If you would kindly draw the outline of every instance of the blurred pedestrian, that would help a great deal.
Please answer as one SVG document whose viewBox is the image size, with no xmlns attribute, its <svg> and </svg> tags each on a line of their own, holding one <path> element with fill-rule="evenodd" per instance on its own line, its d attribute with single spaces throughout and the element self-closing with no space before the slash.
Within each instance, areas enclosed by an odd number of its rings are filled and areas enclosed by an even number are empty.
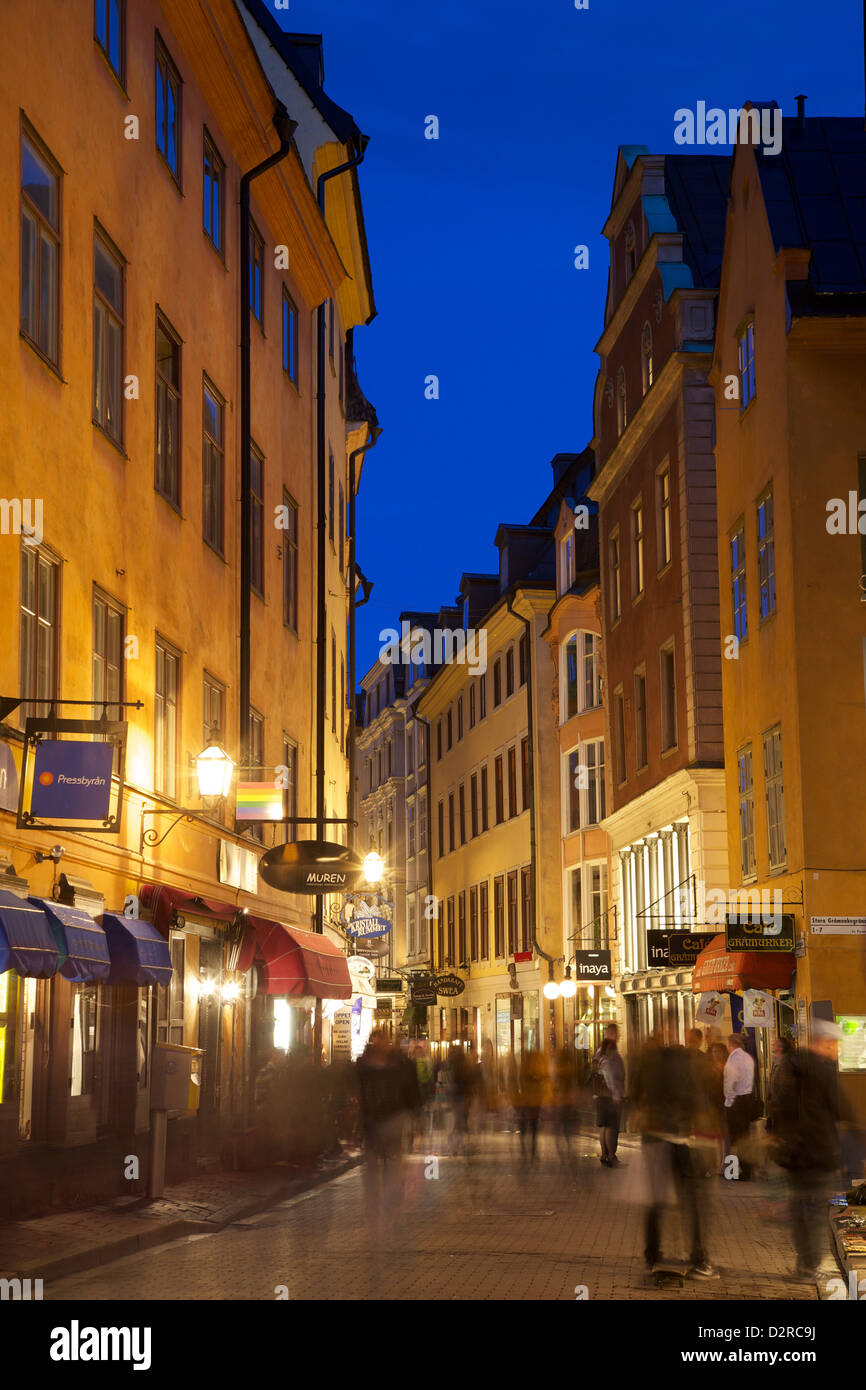
<svg viewBox="0 0 866 1390">
<path fill-rule="evenodd" d="M 699 1108 L 695 1124 L 695 1137 L 696 1141 L 695 1158 L 696 1172 L 700 1169 L 707 1176 L 713 1176 L 716 1169 L 722 1128 L 720 1111 L 721 1107 L 722 1091 L 719 1074 L 709 1053 L 702 1049 L 703 1035 L 701 1029 L 693 1028 L 686 1033 L 686 1052 L 694 1071 L 699 1103 Z"/>
<path fill-rule="evenodd" d="M 784 1086 L 785 1105 L 774 1112 L 773 1121 L 776 1161 L 788 1172 L 792 1233 L 797 1259 L 794 1279 L 813 1282 L 825 1257 L 830 1257 L 829 1224 L 827 1218 L 827 1201 L 840 1165 L 839 1123 L 840 1109 L 837 1079 L 838 1040 L 843 1034 L 836 1023 L 819 1019 L 812 1022 L 812 1043 L 792 1059 L 790 1066 L 791 1085 Z"/>
<path fill-rule="evenodd" d="M 545 1056 L 538 1049 L 528 1049 L 524 1054 L 519 1070 L 519 1127 L 521 1156 L 525 1161 L 527 1157 L 527 1135 L 529 1139 L 531 1161 L 537 1161 L 537 1138 L 540 1114 L 547 1097 L 547 1068 Z"/>
<path fill-rule="evenodd" d="M 599 1129 L 601 1150 L 600 1161 L 603 1166 L 614 1167 L 619 1165 L 617 1150 L 625 1092 L 625 1070 L 623 1061 L 618 1049 L 618 1028 L 616 1024 L 606 1026 L 604 1039 L 593 1060 L 594 1078 L 592 1087 L 596 1098 L 597 1124 Z"/>
<path fill-rule="evenodd" d="M 401 1197 L 402 1155 L 405 1128 L 420 1099 L 415 1067 L 392 1046 L 384 1029 L 374 1029 L 363 1054 L 357 1062 L 359 1091 L 360 1117 L 365 1149 L 364 1182 L 368 1217 L 376 1229 L 384 1216 L 392 1214 Z"/>
<path fill-rule="evenodd" d="M 670 1261 L 670 1251 L 666 1260 L 661 1251 L 661 1213 L 668 1201 L 669 1188 L 678 1205 L 684 1229 L 688 1229 L 689 1251 L 687 1262 L 693 1276 L 709 1279 L 719 1277 L 706 1256 L 690 1141 L 703 1103 L 695 1068 L 685 1049 L 679 1046 L 667 1046 L 660 1034 L 651 1038 L 640 1054 L 632 1078 L 632 1100 L 636 1108 L 636 1120 L 642 1135 L 641 1155 L 649 1182 L 646 1200 L 644 1260 L 650 1270 Z"/>
<path fill-rule="evenodd" d="M 727 1041 L 729 1055 L 724 1069 L 723 1082 L 725 1101 L 725 1113 L 729 1153 L 737 1156 L 739 1166 L 738 1175 L 740 1180 L 750 1180 L 752 1171 L 751 1164 L 745 1156 L 748 1146 L 748 1139 L 756 1108 L 754 1093 L 755 1075 L 755 1062 L 744 1046 L 744 1040 L 742 1034 L 731 1034 Z"/>
</svg>

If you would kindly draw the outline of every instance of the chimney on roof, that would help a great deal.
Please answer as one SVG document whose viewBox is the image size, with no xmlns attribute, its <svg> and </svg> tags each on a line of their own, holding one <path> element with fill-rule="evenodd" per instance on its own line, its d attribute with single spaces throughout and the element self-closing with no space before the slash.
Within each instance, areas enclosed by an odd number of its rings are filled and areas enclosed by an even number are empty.
<svg viewBox="0 0 866 1390">
<path fill-rule="evenodd" d="M 807 96 L 799 93 L 795 98 L 797 103 L 797 117 L 800 130 L 803 131 L 805 124 L 805 103 Z"/>
</svg>

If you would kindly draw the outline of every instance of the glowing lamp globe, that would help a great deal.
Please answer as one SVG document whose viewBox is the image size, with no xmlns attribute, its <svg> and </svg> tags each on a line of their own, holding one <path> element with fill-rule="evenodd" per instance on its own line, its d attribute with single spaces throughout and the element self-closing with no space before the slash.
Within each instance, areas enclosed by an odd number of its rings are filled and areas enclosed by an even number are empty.
<svg viewBox="0 0 866 1390">
<path fill-rule="evenodd" d="M 200 795 L 204 797 L 224 797 L 228 795 L 235 764 L 229 756 L 219 745 L 209 744 L 196 758 L 196 763 Z"/>
</svg>

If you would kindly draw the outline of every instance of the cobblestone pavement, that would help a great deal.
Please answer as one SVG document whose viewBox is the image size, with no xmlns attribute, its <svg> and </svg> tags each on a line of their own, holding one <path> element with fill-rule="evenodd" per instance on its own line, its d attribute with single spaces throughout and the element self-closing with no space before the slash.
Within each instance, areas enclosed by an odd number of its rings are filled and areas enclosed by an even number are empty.
<svg viewBox="0 0 866 1390">
<path fill-rule="evenodd" d="M 213 1235 L 195 1235 L 88 1272 L 48 1282 L 45 1299 L 275 1300 L 346 1299 L 460 1300 L 645 1299 L 725 1300 L 816 1299 L 816 1286 L 790 1281 L 794 1260 L 787 1228 L 768 1218 L 768 1205 L 760 1183 L 739 1183 L 710 1178 L 699 1182 L 708 1252 L 721 1277 L 714 1281 L 687 1280 L 684 1289 L 656 1289 L 642 1263 L 642 1211 L 629 1200 L 629 1164 L 637 1155 L 627 1140 L 620 1149 L 624 1167 L 612 1170 L 600 1167 L 594 1141 L 579 1140 L 571 1166 L 560 1161 L 550 1136 L 541 1136 L 538 1163 L 522 1165 L 514 1136 L 502 1134 L 478 1142 L 471 1158 L 438 1154 L 438 1178 L 430 1155 L 416 1154 L 405 1160 L 403 1199 L 385 1211 L 365 1201 L 365 1176 L 360 1168 Z M 667 1214 L 662 1238 L 668 1254 L 684 1247 L 675 1214 Z"/>
</svg>

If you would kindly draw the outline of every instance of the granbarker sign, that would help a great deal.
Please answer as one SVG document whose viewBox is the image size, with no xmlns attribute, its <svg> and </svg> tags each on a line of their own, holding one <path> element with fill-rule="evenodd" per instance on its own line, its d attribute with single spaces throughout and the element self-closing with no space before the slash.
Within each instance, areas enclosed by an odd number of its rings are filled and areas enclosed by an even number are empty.
<svg viewBox="0 0 866 1390">
<path fill-rule="evenodd" d="M 363 864 L 345 847 L 337 843 L 318 840 L 300 840 L 278 846 L 268 851 L 259 861 L 259 873 L 266 883 L 282 892 L 319 895 L 324 895 L 353 889 L 357 881 L 364 873 Z"/>
</svg>

